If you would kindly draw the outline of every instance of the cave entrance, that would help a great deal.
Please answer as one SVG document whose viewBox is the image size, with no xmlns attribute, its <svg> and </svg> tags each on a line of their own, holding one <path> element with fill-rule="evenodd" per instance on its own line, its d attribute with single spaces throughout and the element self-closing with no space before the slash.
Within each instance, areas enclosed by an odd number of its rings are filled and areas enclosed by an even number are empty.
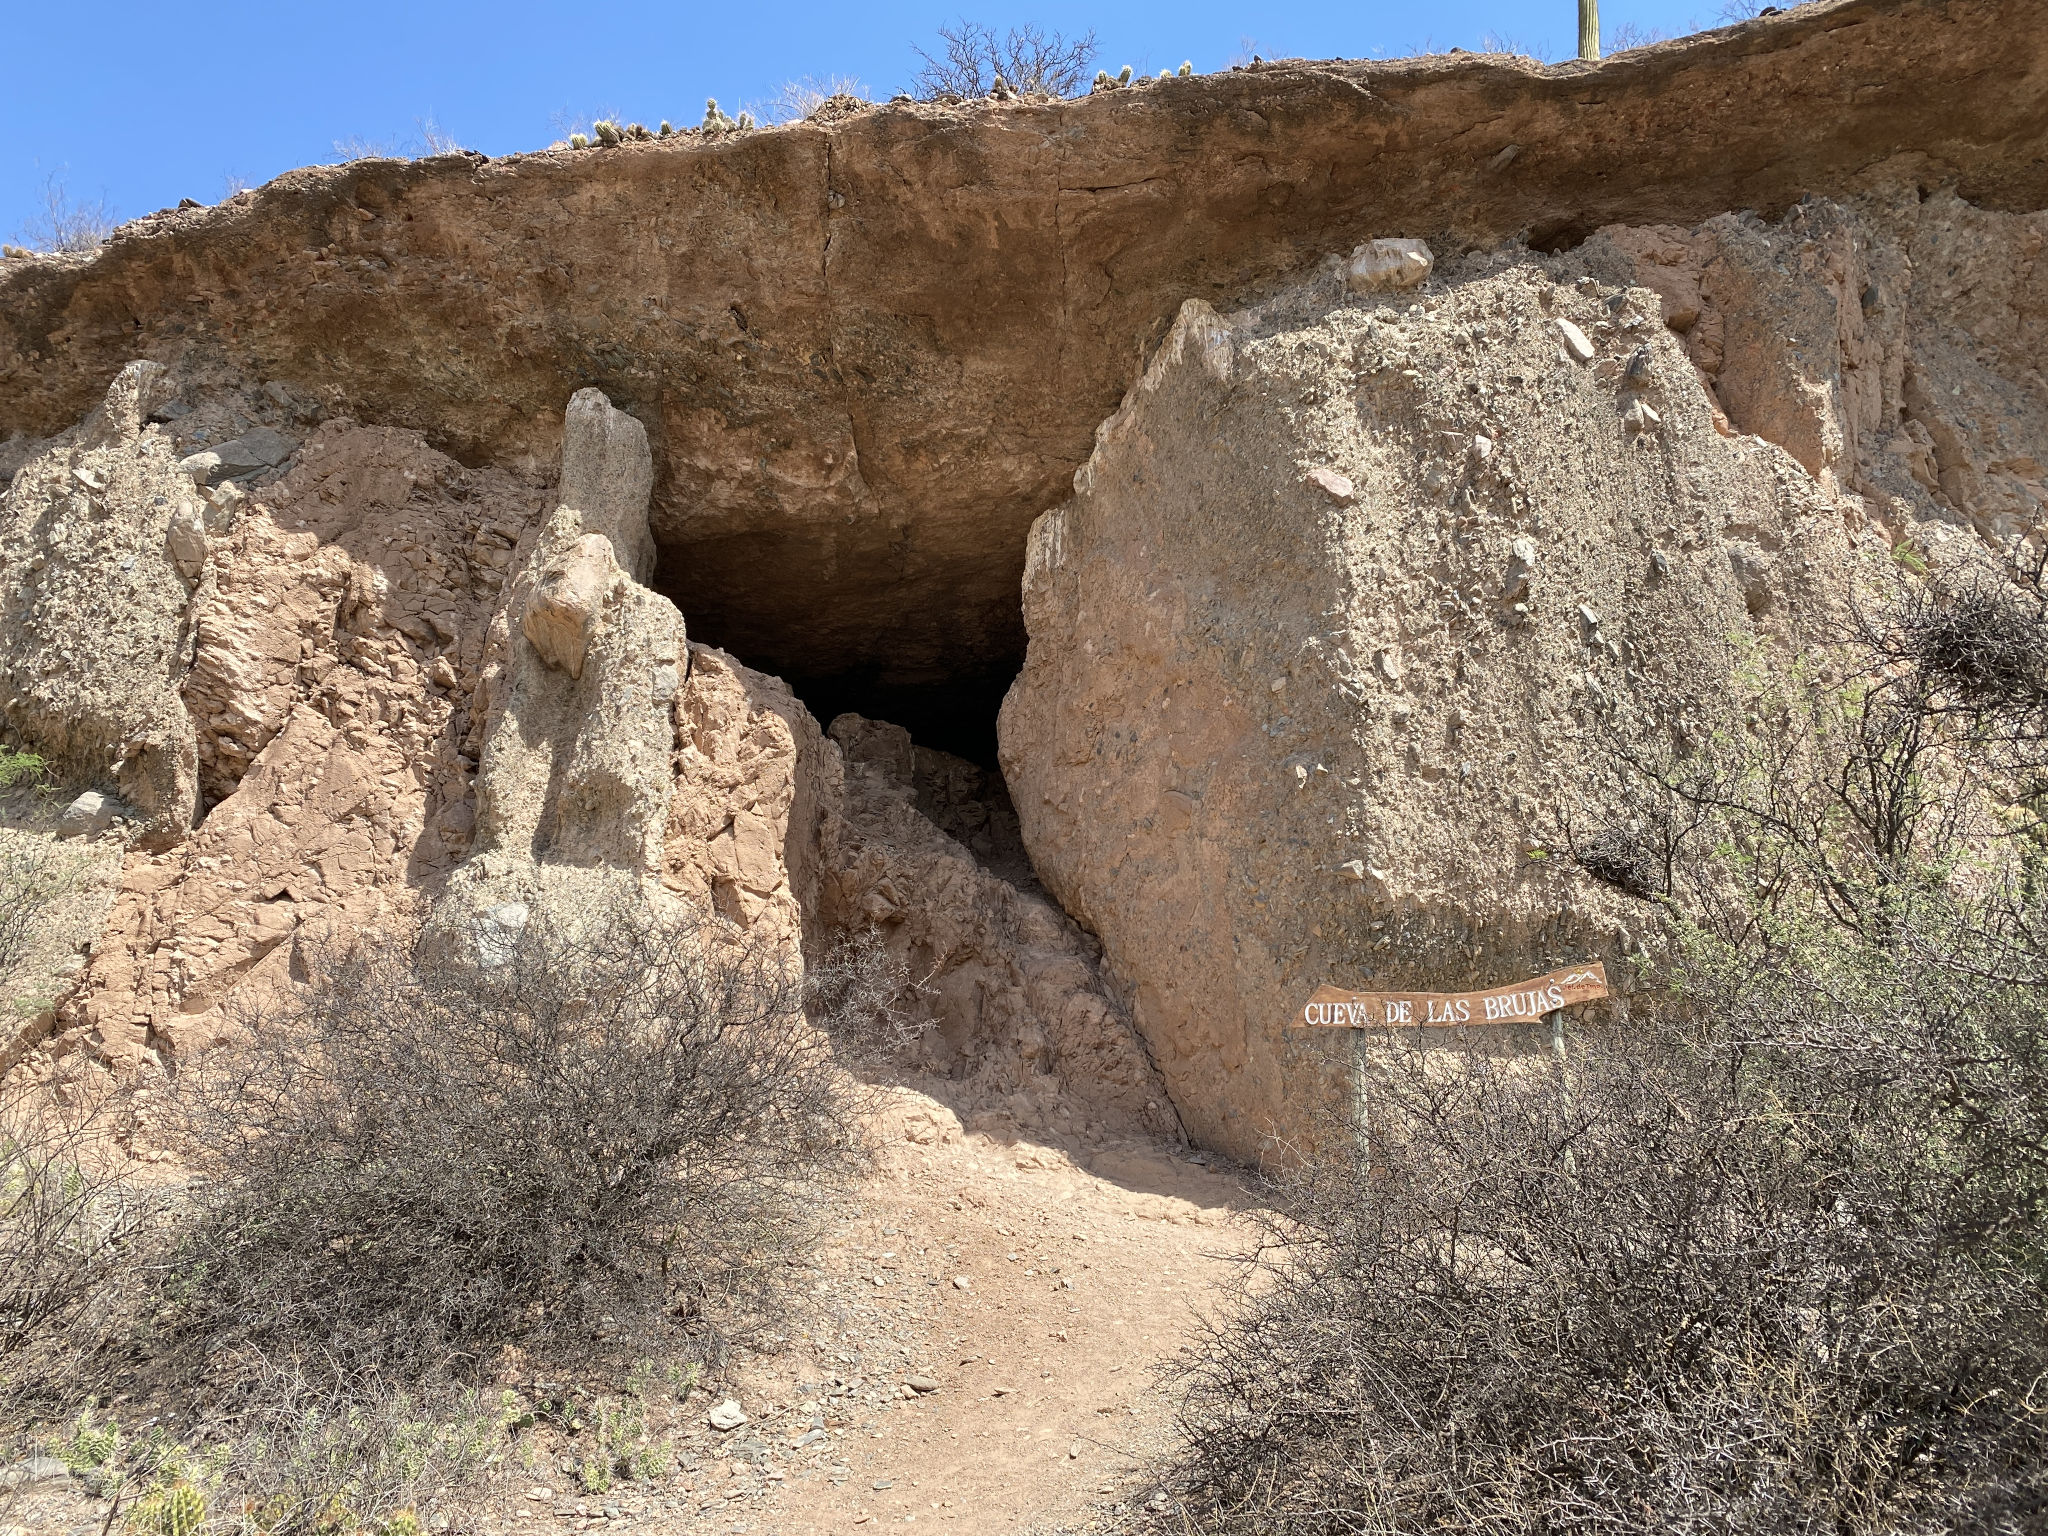
<svg viewBox="0 0 2048 1536">
<path fill-rule="evenodd" d="M 963 758 L 990 772 L 1000 773 L 997 751 L 997 715 L 1017 668 L 920 683 L 903 683 L 851 674 L 820 678 L 796 676 L 784 678 L 825 728 L 839 715 L 848 712 L 899 725 L 909 732 L 915 744 Z"/>
<path fill-rule="evenodd" d="M 997 715 L 1015 669 L 912 684 L 844 674 L 822 679 L 786 678 L 822 726 L 849 712 L 904 728 L 918 749 L 912 781 L 918 812 L 967 849 L 982 867 L 1023 891 L 1044 895 L 1023 843 L 1021 829 L 997 756 Z"/>
<path fill-rule="evenodd" d="M 819 657 L 818 629 L 831 629 L 833 618 L 813 628 L 804 609 L 707 607 L 709 613 L 684 608 L 690 640 L 722 649 L 751 668 L 776 675 L 786 682 L 823 729 L 847 712 L 902 728 L 920 750 L 912 780 L 919 812 L 966 848 L 983 867 L 1022 890 L 1042 894 L 1029 859 L 998 758 L 998 713 L 1021 664 L 1021 643 L 1011 655 L 992 647 L 960 647 L 952 670 L 934 664 L 928 653 L 912 668 L 859 665 L 836 671 L 805 670 L 804 662 Z"/>
<path fill-rule="evenodd" d="M 997 770 L 997 713 L 1023 662 L 1026 640 L 1020 601 L 1024 536 L 987 538 L 971 559 L 934 556 L 907 562 L 886 548 L 829 551 L 820 547 L 800 528 L 663 545 L 652 585 L 678 603 L 691 639 L 726 651 L 746 665 L 785 680 L 824 728 L 846 711 L 901 726 L 917 744 Z"/>
</svg>

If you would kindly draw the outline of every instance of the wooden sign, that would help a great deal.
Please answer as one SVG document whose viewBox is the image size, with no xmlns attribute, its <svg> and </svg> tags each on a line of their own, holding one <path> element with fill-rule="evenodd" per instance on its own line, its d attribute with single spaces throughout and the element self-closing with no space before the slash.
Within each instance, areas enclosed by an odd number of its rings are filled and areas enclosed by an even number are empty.
<svg viewBox="0 0 2048 1536">
<path fill-rule="evenodd" d="M 1366 1028 L 1448 1026 L 1536 1022 L 1555 1010 L 1608 996 L 1603 964 L 1591 963 L 1554 972 L 1515 985 L 1464 993 L 1356 992 L 1323 986 L 1302 1009 L 1301 1023 L 1313 1027 Z"/>
</svg>

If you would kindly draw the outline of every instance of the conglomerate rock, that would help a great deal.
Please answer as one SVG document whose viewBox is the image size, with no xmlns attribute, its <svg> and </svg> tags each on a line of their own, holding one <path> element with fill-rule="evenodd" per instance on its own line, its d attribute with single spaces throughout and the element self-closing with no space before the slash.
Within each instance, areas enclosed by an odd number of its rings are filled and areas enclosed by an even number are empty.
<svg viewBox="0 0 2048 1536">
<path fill-rule="evenodd" d="M 18 471 L 0 508 L 0 711 L 69 777 L 109 781 L 167 837 L 189 830 L 198 810 L 198 762 L 193 726 L 177 687 L 189 659 L 191 591 L 204 563 L 204 518 L 193 482 L 180 468 L 174 444 L 147 419 L 167 375 L 162 365 L 139 360 L 120 370 L 100 407 L 79 428 Z"/>
<path fill-rule="evenodd" d="M 1060 101 L 894 103 L 755 132 L 503 157 L 457 154 L 303 169 L 209 209 L 169 210 L 127 226 L 97 255 L 0 262 L 0 439 L 54 433 L 82 416 L 131 357 L 272 382 L 357 419 L 416 429 L 463 463 L 552 466 L 560 450 L 563 399 L 591 385 L 646 425 L 657 469 L 651 519 L 664 559 L 654 582 L 687 614 L 693 633 L 793 681 L 845 674 L 910 686 L 969 675 L 1002 686 L 1024 651 L 1015 595 L 1029 522 L 1052 503 L 1185 298 L 1239 305 L 1370 237 L 1425 238 L 1440 257 L 1517 239 L 1555 250 L 1610 224 L 1690 226 L 1737 209 L 1773 217 L 1801 199 L 1879 183 L 1944 188 L 2001 211 L 2048 207 L 2048 9 L 2035 0 L 1829 0 L 1588 65 L 1469 53 L 1390 61 L 1278 61 Z"/>
<path fill-rule="evenodd" d="M 226 1039 L 240 1000 L 300 984 L 336 943 L 437 918 L 461 931 L 617 897 L 746 931 L 810 960 L 868 930 L 926 986 L 913 1005 L 933 1027 L 897 1066 L 953 1081 L 968 1120 L 1005 1133 L 1163 1132 L 1257 1156 L 1341 1092 L 1342 1042 L 1289 1024 L 1318 984 L 1508 982 L 1562 960 L 1640 955 L 1656 910 L 1578 869 L 1572 839 L 1617 815 L 1616 743 L 1664 751 L 1741 725 L 1736 680 L 1821 678 L 1860 598 L 1967 560 L 2037 555 L 2047 534 L 2048 13 L 2030 0 L 1825 0 L 1594 66 L 1479 57 L 1262 66 L 1055 101 L 888 104 L 771 130 L 488 161 L 474 154 L 307 169 L 222 205 L 139 219 L 91 256 L 8 258 L 0 284 L 0 722 L 83 799 L 75 830 L 117 875 L 101 933 L 0 1053 L 35 1074 L 150 1071 Z M 1000 767 L 935 750 L 927 719 L 984 735 L 1004 685 Z M 870 700 L 927 701 L 915 740 Z"/>
<path fill-rule="evenodd" d="M 1001 715 L 1003 764 L 1039 874 L 1064 907 L 1096 932 L 1193 1135 L 1249 1158 L 1274 1135 L 1310 1142 L 1337 1036 L 1299 1027 L 1301 1006 L 1319 985 L 1461 990 L 1604 956 L 1619 981 L 1658 909 L 1594 881 L 1561 853 L 1623 810 L 1622 755 L 1675 753 L 1742 724 L 1742 677 L 1827 680 L 1828 646 L 1852 634 L 1854 605 L 1900 571 L 1893 548 L 1912 542 L 1937 564 L 1983 549 L 2018 556 L 2043 539 L 2043 391 L 2029 387 L 2037 217 L 1985 214 L 1915 199 L 1912 207 L 1805 205 L 1777 227 L 1722 219 L 1691 235 L 1618 229 L 1567 258 L 1508 252 L 1468 257 L 1419 295 L 1349 295 L 1334 273 L 1234 315 L 1192 300 L 1075 478 L 1075 496 L 1034 525 L 1023 589 L 1031 651 Z M 1976 396 L 1975 452 L 1953 448 L 1946 477 L 1900 473 L 1966 390 Z M 1950 286 L 1967 262 L 2006 303 L 1984 320 Z M 1704 246 L 1699 302 L 1672 272 Z M 1660 287 L 1615 285 L 1645 267 Z M 1708 367 L 1698 331 L 1719 320 Z"/>
</svg>

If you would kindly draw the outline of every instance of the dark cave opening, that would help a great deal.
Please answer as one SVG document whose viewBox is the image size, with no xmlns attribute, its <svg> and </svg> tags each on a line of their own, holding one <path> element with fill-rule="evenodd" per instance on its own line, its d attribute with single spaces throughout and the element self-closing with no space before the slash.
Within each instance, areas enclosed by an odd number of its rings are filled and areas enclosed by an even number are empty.
<svg viewBox="0 0 2048 1536">
<path fill-rule="evenodd" d="M 997 757 L 997 715 L 1016 669 L 918 684 L 896 683 L 852 673 L 823 678 L 789 677 L 785 679 L 824 727 L 840 714 L 851 712 L 904 727 L 917 745 L 953 754 L 992 772 L 999 772 Z"/>
<path fill-rule="evenodd" d="M 824 727 L 847 711 L 906 728 L 917 745 L 958 756 L 986 770 L 997 770 L 997 715 L 1022 664 L 1026 642 L 1021 607 L 1022 537 L 1015 539 L 982 537 L 969 552 L 920 550 L 914 560 L 895 548 L 830 548 L 809 537 L 761 535 L 720 537 L 662 544 L 651 586 L 672 598 L 684 615 L 690 640 L 722 649 L 747 666 L 783 679 Z"/>
<path fill-rule="evenodd" d="M 702 604 L 695 616 L 684 608 L 690 640 L 723 650 L 746 666 L 781 678 L 824 729 L 848 712 L 900 727 L 918 749 L 912 780 L 918 812 L 967 849 L 984 868 L 1022 890 L 1042 894 L 998 760 L 998 714 L 1022 661 L 1010 646 L 960 644 L 950 671 L 926 653 L 907 667 L 860 662 L 828 672 L 805 668 L 849 638 L 846 607 L 835 603 L 823 613 L 802 603 L 737 603 L 728 587 L 722 605 Z M 889 651 L 887 633 L 851 636 L 870 655 Z M 861 751 L 859 733 L 840 742 L 849 753 Z M 758 586 L 749 597 L 781 596 Z"/>
</svg>

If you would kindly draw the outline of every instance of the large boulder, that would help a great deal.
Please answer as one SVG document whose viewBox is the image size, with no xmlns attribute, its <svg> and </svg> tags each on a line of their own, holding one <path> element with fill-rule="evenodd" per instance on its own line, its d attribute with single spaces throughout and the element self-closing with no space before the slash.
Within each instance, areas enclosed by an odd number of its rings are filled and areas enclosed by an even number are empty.
<svg viewBox="0 0 2048 1536">
<path fill-rule="evenodd" d="M 0 717 L 14 735 L 50 759 L 66 778 L 109 784 L 153 823 L 159 836 L 172 838 L 191 826 L 199 809 L 198 754 L 193 723 L 178 691 L 187 661 L 192 590 L 205 551 L 194 562 L 190 527 L 200 522 L 197 493 L 179 469 L 171 439 L 147 421 L 164 387 L 166 369 L 152 361 L 127 364 L 87 420 L 21 469 L 0 501 Z"/>
<path fill-rule="evenodd" d="M 1738 668 L 1775 668 L 1836 631 L 1859 555 L 1889 564 L 1887 537 L 1777 445 L 1727 432 L 1652 291 L 1600 282 L 1581 263 L 1522 254 L 1465 259 L 1422 294 L 1349 296 L 1337 269 L 1256 309 L 1225 317 L 1192 300 L 1075 477 L 1075 496 L 1034 525 L 1023 592 L 1030 653 L 1001 713 L 1001 758 L 1038 874 L 1067 909 L 1097 933 L 1191 1134 L 1244 1157 L 1263 1155 L 1275 1135 L 1310 1143 L 1348 1058 L 1341 1032 L 1295 1027 L 1317 986 L 1451 989 L 1517 981 L 1573 959 L 1625 959 L 1658 909 L 1592 880 L 1561 852 L 1619 802 L 1618 740 L 1660 751 L 1732 722 Z"/>
</svg>

